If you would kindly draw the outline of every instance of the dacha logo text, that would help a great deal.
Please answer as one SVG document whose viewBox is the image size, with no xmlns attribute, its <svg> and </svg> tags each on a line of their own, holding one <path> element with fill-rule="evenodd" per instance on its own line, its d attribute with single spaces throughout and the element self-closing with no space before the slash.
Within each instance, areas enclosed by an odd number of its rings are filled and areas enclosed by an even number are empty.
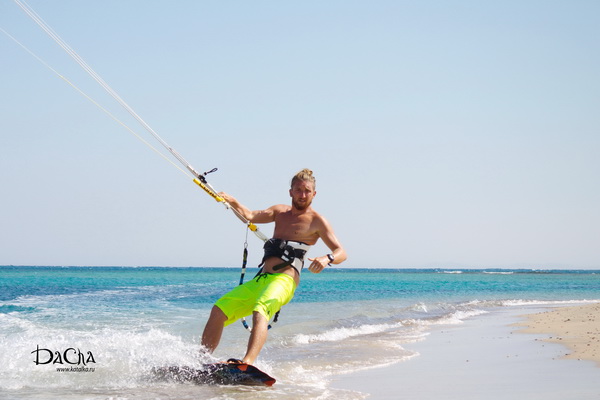
<svg viewBox="0 0 600 400">
<path fill-rule="evenodd" d="M 55 364 L 63 364 L 85 366 L 90 363 L 96 363 L 92 352 L 88 351 L 84 354 L 78 347 L 77 349 L 70 347 L 63 351 L 53 351 L 49 349 L 41 348 L 37 344 L 37 349 L 30 353 L 35 354 L 35 358 L 34 362 L 36 365 Z"/>
</svg>

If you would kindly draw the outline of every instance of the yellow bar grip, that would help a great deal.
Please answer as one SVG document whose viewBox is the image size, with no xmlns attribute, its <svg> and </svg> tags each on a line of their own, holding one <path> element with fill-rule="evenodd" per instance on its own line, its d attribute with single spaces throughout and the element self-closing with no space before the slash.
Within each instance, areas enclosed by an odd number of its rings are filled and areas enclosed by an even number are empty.
<svg viewBox="0 0 600 400">
<path fill-rule="evenodd" d="M 193 181 L 199 186 L 208 194 L 212 197 L 218 202 L 224 202 L 224 199 L 221 197 L 199 180 L 200 179 L 195 178 Z"/>
<path fill-rule="evenodd" d="M 255 224 L 251 223 L 248 223 L 248 227 L 251 231 L 256 232 L 258 228 Z"/>
</svg>

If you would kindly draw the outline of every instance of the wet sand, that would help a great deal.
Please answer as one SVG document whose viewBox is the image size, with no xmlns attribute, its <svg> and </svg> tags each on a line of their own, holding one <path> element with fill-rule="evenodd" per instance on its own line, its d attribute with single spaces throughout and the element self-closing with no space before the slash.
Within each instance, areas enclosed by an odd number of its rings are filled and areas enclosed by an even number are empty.
<svg viewBox="0 0 600 400">
<path fill-rule="evenodd" d="M 581 356 L 564 360 L 568 343 L 593 348 L 584 341 L 599 337 L 586 333 L 597 331 L 598 305 L 592 306 L 587 305 L 580 307 L 558 308 L 547 313 L 544 308 L 502 309 L 467 320 L 463 324 L 436 327 L 425 340 L 404 347 L 419 353 L 416 357 L 387 367 L 360 371 L 340 376 L 333 382 L 332 386 L 361 392 L 369 399 L 393 399 L 404 398 L 429 400 L 438 399 L 473 400 L 527 399 L 560 400 L 571 398 L 583 400 L 600 398 L 599 370 L 595 362 Z M 569 336 L 550 344 L 544 340 L 551 336 L 557 339 L 558 333 L 546 334 L 548 328 L 554 329 L 555 325 L 534 321 L 547 321 L 556 319 L 564 321 L 556 325 L 569 328 Z M 529 324 L 529 314 L 533 319 L 530 324 L 540 331 L 524 331 L 519 325 Z M 575 326 L 585 319 L 589 319 L 575 330 Z M 592 329 L 588 323 L 597 325 Z M 580 337 L 575 331 L 584 333 Z"/>
</svg>

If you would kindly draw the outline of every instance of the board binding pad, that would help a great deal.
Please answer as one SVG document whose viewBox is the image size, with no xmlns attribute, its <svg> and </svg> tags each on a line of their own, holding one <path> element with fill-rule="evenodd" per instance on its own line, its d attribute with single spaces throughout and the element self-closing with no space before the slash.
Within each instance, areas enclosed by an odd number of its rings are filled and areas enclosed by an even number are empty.
<svg viewBox="0 0 600 400">
<path fill-rule="evenodd" d="M 199 369 L 187 366 L 179 366 L 157 367 L 153 368 L 152 371 L 155 377 L 160 380 L 172 381 L 180 383 L 185 383 L 225 385 L 273 386 L 276 380 L 255 366 L 240 362 L 232 362 L 228 361 L 209 364 L 205 364 Z"/>
</svg>

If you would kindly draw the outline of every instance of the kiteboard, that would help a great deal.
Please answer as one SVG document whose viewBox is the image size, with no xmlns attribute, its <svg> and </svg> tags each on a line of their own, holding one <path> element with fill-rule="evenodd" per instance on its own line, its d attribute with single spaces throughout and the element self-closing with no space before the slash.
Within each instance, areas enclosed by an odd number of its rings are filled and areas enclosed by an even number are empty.
<svg viewBox="0 0 600 400">
<path fill-rule="evenodd" d="M 200 368 L 195 368 L 187 366 L 178 366 L 156 367 L 152 368 L 152 373 L 157 380 L 168 381 L 182 383 L 192 383 L 201 385 L 205 384 L 210 385 L 238 385 L 261 386 L 272 386 L 276 381 L 275 379 L 256 367 L 245 363 L 237 362 L 217 362 L 219 363 L 205 364 Z"/>
</svg>

